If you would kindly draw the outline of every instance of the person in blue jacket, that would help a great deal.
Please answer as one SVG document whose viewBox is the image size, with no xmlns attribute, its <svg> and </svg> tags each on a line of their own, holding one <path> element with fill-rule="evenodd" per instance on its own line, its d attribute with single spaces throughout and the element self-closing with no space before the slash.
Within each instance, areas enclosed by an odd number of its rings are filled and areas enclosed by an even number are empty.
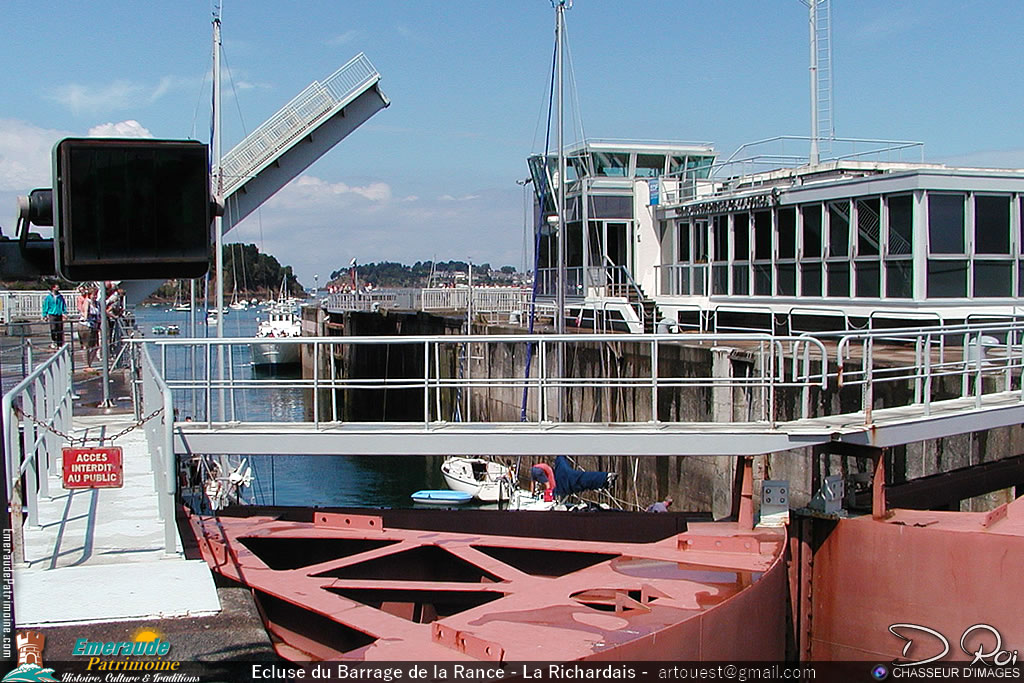
<svg viewBox="0 0 1024 683">
<path fill-rule="evenodd" d="M 59 285 L 55 283 L 50 289 L 50 293 L 44 298 L 42 306 L 42 317 L 49 322 L 51 340 L 50 349 L 56 349 L 64 344 L 64 317 L 66 313 L 66 301 L 60 292 Z"/>
</svg>

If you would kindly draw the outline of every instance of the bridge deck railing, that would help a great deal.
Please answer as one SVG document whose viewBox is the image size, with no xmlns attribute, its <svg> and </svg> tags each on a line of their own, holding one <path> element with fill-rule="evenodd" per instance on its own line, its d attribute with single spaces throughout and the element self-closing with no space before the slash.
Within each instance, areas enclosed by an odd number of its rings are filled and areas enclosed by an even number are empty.
<svg viewBox="0 0 1024 683">
<path fill-rule="evenodd" d="M 881 407 L 922 406 L 926 417 L 934 401 L 974 397 L 979 408 L 983 394 L 1020 390 L 1024 360 L 1024 322 L 997 322 L 793 335 L 747 333 L 628 335 L 479 335 L 415 337 L 339 337 L 276 339 L 270 343 L 302 346 L 303 378 L 253 372 L 251 346 L 270 341 L 245 338 L 161 340 L 154 342 L 158 367 L 180 413 L 197 422 L 284 421 L 323 423 L 370 421 L 421 422 L 427 426 L 461 422 L 507 421 L 511 411 L 522 421 L 540 425 L 561 422 L 602 423 L 623 422 L 656 424 L 680 421 L 710 421 L 710 416 L 691 406 L 744 402 L 748 407 L 745 421 L 777 426 L 781 409 L 789 421 L 828 416 L 832 402 L 814 399 L 824 391 L 861 391 L 858 409 L 848 413 L 854 423 L 871 425 L 873 411 Z M 246 407 L 266 400 L 269 390 L 291 390 L 316 397 L 304 412 L 256 419 Z M 684 348 L 733 348 L 729 363 L 715 363 Z M 384 409 L 389 401 L 414 405 L 418 414 L 398 417 Z M 353 418 L 352 408 L 379 405 L 381 414 Z M 482 405 L 501 405 L 504 420 L 481 413 Z M 224 371 L 218 370 L 218 357 L 225 356 Z"/>
<path fill-rule="evenodd" d="M 181 415 L 199 422 L 242 421 L 248 419 L 245 406 L 266 399 L 268 389 L 313 392 L 309 412 L 290 419 L 315 423 L 349 421 L 353 406 L 368 402 L 415 405 L 423 424 L 490 421 L 477 407 L 485 403 L 500 403 L 528 423 L 587 421 L 582 401 L 591 407 L 610 401 L 627 405 L 635 421 L 656 423 L 668 420 L 659 409 L 664 392 L 705 392 L 702 404 L 711 400 L 711 392 L 743 390 L 758 406 L 752 419 L 773 422 L 776 392 L 787 390 L 807 393 L 828 387 L 828 360 L 824 344 L 810 337 L 773 337 L 769 335 L 468 335 L 381 337 L 170 339 L 155 341 L 157 363 Z M 685 376 L 670 359 L 680 357 L 684 347 L 731 344 L 743 347 L 751 362 L 748 372 L 736 375 L 710 363 L 688 362 Z M 254 372 L 252 346 L 267 344 L 302 346 L 304 378 Z M 584 357 L 593 367 L 623 367 L 598 378 L 581 364 Z M 597 421 L 617 421 L 609 413 Z M 274 421 L 289 421 L 287 416 L 274 415 Z M 528 375 L 524 370 L 528 354 L 531 358 Z M 397 421 L 410 422 L 408 411 Z M 219 357 L 226 358 L 221 372 Z"/>
</svg>

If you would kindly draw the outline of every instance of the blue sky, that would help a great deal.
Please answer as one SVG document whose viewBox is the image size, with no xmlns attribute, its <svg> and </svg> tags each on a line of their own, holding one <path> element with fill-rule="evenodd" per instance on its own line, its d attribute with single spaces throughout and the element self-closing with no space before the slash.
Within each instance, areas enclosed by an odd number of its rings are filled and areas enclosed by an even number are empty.
<svg viewBox="0 0 1024 683">
<path fill-rule="evenodd" d="M 392 102 L 228 235 L 228 241 L 254 242 L 294 268 L 306 286 L 356 258 L 361 262 L 460 259 L 520 266 L 524 261 L 524 195 L 516 181 L 527 177 L 525 156 L 541 149 L 555 17 L 549 0 L 330 0 L 320 1 L 226 0 L 223 15 L 225 61 L 231 73 L 224 86 L 225 151 L 313 80 L 324 78 L 360 51 L 365 53 L 382 74 L 381 87 Z M 799 0 L 577 0 L 567 15 L 569 46 L 583 130 L 588 137 L 709 141 L 726 157 L 741 143 L 783 134 L 805 135 L 808 129 L 807 10 Z M 0 225 L 10 234 L 15 195 L 49 184 L 50 147 L 63 136 L 139 132 L 165 138 L 209 138 L 210 2 L 183 0 L 154 2 L 5 0 L 0 56 L 5 67 L 0 96 Z M 833 0 L 835 121 L 837 136 L 924 141 L 927 161 L 1024 167 L 1023 3 L 1018 0 L 962 1 Z"/>
</svg>

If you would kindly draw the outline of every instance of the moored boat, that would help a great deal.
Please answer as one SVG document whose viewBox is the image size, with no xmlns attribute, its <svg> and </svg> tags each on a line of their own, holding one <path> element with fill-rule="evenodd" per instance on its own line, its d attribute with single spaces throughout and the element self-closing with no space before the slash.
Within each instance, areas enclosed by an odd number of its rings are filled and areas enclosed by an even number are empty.
<svg viewBox="0 0 1024 683">
<path fill-rule="evenodd" d="M 268 311 L 267 319 L 260 321 L 256 335 L 259 340 L 251 344 L 253 366 L 270 367 L 299 364 L 300 360 L 299 343 L 283 343 L 275 340 L 301 337 L 301 323 L 298 316 L 291 307 L 280 305 L 273 305 Z"/>
<path fill-rule="evenodd" d="M 458 456 L 450 456 L 444 460 L 440 468 L 446 483 L 450 489 L 467 493 L 483 502 L 509 501 L 516 487 L 512 469 L 508 466 L 496 461 L 480 457 Z"/>
<path fill-rule="evenodd" d="M 467 492 L 439 489 L 435 490 L 421 490 L 417 491 L 411 495 L 411 499 L 417 504 L 440 505 L 458 505 L 467 503 L 471 501 L 473 496 Z"/>
</svg>

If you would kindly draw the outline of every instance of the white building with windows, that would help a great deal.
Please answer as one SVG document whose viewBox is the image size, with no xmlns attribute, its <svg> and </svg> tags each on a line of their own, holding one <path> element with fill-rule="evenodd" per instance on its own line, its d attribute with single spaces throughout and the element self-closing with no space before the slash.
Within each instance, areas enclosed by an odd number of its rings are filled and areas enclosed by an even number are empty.
<svg viewBox="0 0 1024 683">
<path fill-rule="evenodd" d="M 649 320 L 667 317 L 686 326 L 707 325 L 709 320 L 763 315 L 766 320 L 829 316 L 915 318 L 948 321 L 977 316 L 1016 316 L 1024 285 L 1024 171 L 951 167 L 889 159 L 920 151 L 917 144 L 841 140 L 860 150 L 812 165 L 794 155 L 764 154 L 718 164 L 710 144 L 602 142 L 583 142 L 567 154 L 566 219 L 567 301 L 624 299 Z M 543 217 L 554 211 L 555 163 L 537 155 L 529 160 L 536 194 L 539 292 L 552 295 L 558 254 L 553 229 Z M 767 141 L 792 144 L 793 138 Z"/>
</svg>

